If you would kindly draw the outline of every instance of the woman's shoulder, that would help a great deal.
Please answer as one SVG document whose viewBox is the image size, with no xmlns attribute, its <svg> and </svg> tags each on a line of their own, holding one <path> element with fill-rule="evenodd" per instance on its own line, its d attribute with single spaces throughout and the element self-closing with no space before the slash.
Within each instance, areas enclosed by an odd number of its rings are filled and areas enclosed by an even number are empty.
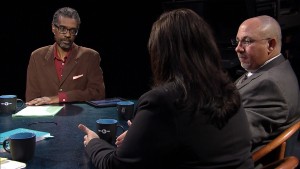
<svg viewBox="0 0 300 169">
<path fill-rule="evenodd" d="M 171 83 L 167 83 L 167 84 L 159 86 L 153 88 L 149 91 L 145 93 L 139 98 L 139 102 L 150 102 L 153 104 L 164 104 L 164 105 L 176 102 L 177 99 L 179 98 L 180 92 L 175 85 Z"/>
</svg>

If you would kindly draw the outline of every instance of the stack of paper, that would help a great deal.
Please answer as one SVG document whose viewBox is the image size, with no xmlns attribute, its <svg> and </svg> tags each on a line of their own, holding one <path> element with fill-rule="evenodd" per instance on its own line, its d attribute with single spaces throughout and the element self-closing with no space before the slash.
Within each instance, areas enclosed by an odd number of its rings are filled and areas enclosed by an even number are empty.
<svg viewBox="0 0 300 169">
<path fill-rule="evenodd" d="M 26 132 L 30 132 L 35 134 L 36 136 L 36 141 L 38 141 L 42 140 L 46 138 L 51 138 L 53 137 L 50 133 L 41 131 L 28 129 L 24 128 L 18 128 L 13 130 L 12 130 L 1 133 L 0 134 L 0 144 L 2 144 L 5 139 L 9 138 L 9 136 L 10 136 L 17 133 Z"/>
<path fill-rule="evenodd" d="M 57 114 L 63 107 L 64 106 L 28 106 L 26 107 L 20 111 L 12 115 L 13 117 L 30 116 L 53 116 Z"/>
</svg>

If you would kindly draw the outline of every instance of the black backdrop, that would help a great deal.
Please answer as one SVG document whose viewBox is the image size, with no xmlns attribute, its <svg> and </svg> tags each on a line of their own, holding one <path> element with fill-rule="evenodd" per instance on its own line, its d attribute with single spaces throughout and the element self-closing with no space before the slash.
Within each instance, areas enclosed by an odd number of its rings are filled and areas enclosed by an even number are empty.
<svg viewBox="0 0 300 169">
<path fill-rule="evenodd" d="M 27 66 L 31 52 L 40 47 L 54 43 L 54 39 L 51 30 L 51 23 L 54 12 L 59 8 L 66 6 L 73 7 L 78 11 L 82 21 L 78 36 L 75 41 L 76 44 L 92 48 L 98 51 L 102 59 L 100 65 L 103 70 L 107 97 L 121 97 L 131 99 L 136 99 L 150 88 L 151 80 L 151 75 L 147 45 L 149 35 L 152 24 L 163 11 L 163 3 L 176 0 L 142 0 L 141 2 L 115 1 L 83 0 L 45 0 L 43 1 L 7 1 L 5 7 L 2 3 L 0 10 L 1 21 L 0 28 L 1 49 L 0 62 L 0 95 L 5 94 L 16 94 L 20 99 L 25 99 L 26 75 Z M 217 23 L 225 19 L 233 20 L 228 24 L 221 24 L 220 30 L 232 30 L 222 32 L 235 32 L 238 26 L 245 16 L 238 15 L 237 9 L 242 10 L 244 8 L 230 5 L 233 9 L 229 8 L 227 3 L 232 1 L 226 1 L 226 12 L 219 14 L 224 5 L 214 8 L 215 12 L 209 10 L 209 18 L 205 17 L 209 23 L 213 20 Z M 291 49 L 296 49 L 291 60 L 299 79 L 300 70 L 299 69 L 299 27 L 295 27 L 296 36 L 291 39 L 298 40 L 289 45 Z M 235 78 L 236 69 L 240 69 L 239 66 L 229 69 L 229 73 Z M 237 58 L 233 47 L 230 50 L 230 57 Z M 227 37 L 228 35 L 223 34 L 216 38 Z M 225 59 L 227 51 L 222 55 Z M 219 29 L 214 28 L 217 33 Z"/>
<path fill-rule="evenodd" d="M 25 95 L 26 77 L 26 72 L 27 66 L 31 52 L 37 48 L 47 45 L 52 44 L 54 40 L 51 30 L 51 23 L 54 12 L 60 7 L 69 6 L 74 8 L 78 11 L 82 21 L 79 33 L 75 41 L 76 44 L 92 48 L 98 51 L 102 59 L 100 64 L 103 70 L 106 89 L 107 97 L 112 97 L 137 98 L 143 93 L 148 90 L 150 86 L 151 76 L 147 46 L 147 42 L 152 24 L 162 12 L 161 2 L 157 1 L 143 1 L 139 3 L 117 2 L 116 1 L 76 0 L 65 1 L 61 0 L 51 0 L 53 1 L 20 2 L 8 2 L 9 5 L 2 7 L 0 12 L 2 20 L 0 28 L 1 48 L 1 60 L 0 69 L 1 71 L 0 94 L 16 94 L 20 98 L 24 99 Z"/>
</svg>

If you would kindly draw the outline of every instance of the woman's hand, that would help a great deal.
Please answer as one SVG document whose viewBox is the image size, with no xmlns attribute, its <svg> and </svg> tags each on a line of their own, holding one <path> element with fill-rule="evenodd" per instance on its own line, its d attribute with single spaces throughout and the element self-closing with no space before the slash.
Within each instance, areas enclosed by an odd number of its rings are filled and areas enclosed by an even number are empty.
<svg viewBox="0 0 300 169">
<path fill-rule="evenodd" d="M 84 137 L 84 139 L 83 143 L 85 147 L 86 147 L 90 140 L 94 139 L 95 138 L 99 138 L 99 136 L 93 131 L 89 129 L 89 128 L 82 124 L 80 124 L 79 123 L 78 128 L 86 134 Z"/>
<path fill-rule="evenodd" d="M 127 131 L 123 132 L 120 136 L 117 137 L 115 144 L 117 147 L 121 146 L 122 143 L 127 133 Z M 130 126 L 132 124 L 130 120 L 127 121 L 128 126 Z"/>
</svg>

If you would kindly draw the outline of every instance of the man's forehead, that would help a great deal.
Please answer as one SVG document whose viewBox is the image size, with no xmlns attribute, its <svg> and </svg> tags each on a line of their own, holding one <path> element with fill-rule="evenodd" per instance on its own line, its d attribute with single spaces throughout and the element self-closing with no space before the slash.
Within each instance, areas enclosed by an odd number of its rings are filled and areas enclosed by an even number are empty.
<svg viewBox="0 0 300 169">
<path fill-rule="evenodd" d="M 77 25 L 78 25 L 76 20 L 73 18 L 66 17 L 62 16 L 59 16 L 58 21 L 59 24 L 67 27 L 77 27 Z"/>
</svg>

